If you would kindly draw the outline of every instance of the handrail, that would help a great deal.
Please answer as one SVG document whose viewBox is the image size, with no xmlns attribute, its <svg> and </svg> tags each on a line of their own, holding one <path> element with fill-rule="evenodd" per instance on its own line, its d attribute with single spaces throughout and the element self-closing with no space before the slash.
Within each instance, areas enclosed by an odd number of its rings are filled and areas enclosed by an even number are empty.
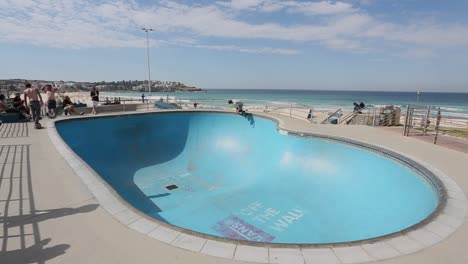
<svg viewBox="0 0 468 264">
<path fill-rule="evenodd" d="M 327 118 L 323 120 L 320 124 L 326 124 L 324 123 L 329 122 L 330 118 L 339 112 L 343 111 L 342 110 L 341 108 L 337 110 L 336 111 L 329 115 L 328 116 Z"/>
<path fill-rule="evenodd" d="M 353 111 L 349 113 L 344 117 L 340 120 L 339 124 L 343 123 L 341 122 L 346 122 L 347 126 L 359 113 L 360 115 L 360 111 L 367 110 L 372 109 L 370 108 L 375 109 L 375 106 L 371 105 L 366 105 L 366 106 L 360 109 L 359 110 L 359 111 Z M 369 115 L 369 112 L 366 114 Z"/>
<path fill-rule="evenodd" d="M 346 124 L 349 124 L 348 119 L 350 119 L 354 118 L 357 114 L 358 113 L 354 111 L 352 112 L 351 112 L 346 115 L 344 116 L 346 117 L 341 118 L 340 122 L 338 123 L 340 124 L 344 122 L 346 122 Z"/>
</svg>

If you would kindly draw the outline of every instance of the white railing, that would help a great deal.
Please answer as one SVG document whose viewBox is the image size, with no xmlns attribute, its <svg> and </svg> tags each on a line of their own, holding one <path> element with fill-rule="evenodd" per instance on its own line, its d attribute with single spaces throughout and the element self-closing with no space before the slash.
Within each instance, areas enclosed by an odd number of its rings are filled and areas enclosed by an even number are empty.
<svg viewBox="0 0 468 264">
<path fill-rule="evenodd" d="M 219 110 L 234 109 L 234 105 L 228 104 L 229 99 L 213 98 L 204 98 L 200 99 L 171 97 L 167 96 L 157 100 L 145 98 L 144 103 L 142 99 L 121 97 L 111 97 L 108 101 L 104 100 L 100 101 L 99 109 L 107 112 L 107 110 L 115 112 L 124 111 L 132 111 L 136 110 L 141 111 L 153 111 L 159 107 L 155 107 L 155 103 L 159 101 L 176 106 L 182 109 L 202 109 Z M 262 100 L 254 99 L 237 99 L 243 102 L 245 110 L 252 112 L 263 112 L 287 116 L 302 119 L 308 119 L 312 117 L 313 112 L 313 108 L 308 105 L 295 102 Z M 90 109 L 90 105 L 85 108 L 81 108 L 86 111 Z"/>
</svg>

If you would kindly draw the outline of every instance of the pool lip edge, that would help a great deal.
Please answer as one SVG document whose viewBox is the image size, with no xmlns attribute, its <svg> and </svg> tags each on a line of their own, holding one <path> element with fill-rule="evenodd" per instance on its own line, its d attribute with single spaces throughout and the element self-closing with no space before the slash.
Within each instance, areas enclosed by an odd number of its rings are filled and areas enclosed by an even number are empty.
<svg viewBox="0 0 468 264">
<path fill-rule="evenodd" d="M 454 190 L 445 188 L 445 181 L 450 180 L 459 188 L 458 185 L 442 172 L 406 154 L 384 147 L 355 140 L 326 135 L 295 131 L 285 128 L 282 120 L 275 117 L 260 113 L 255 113 L 256 116 L 269 119 L 276 123 L 278 132 L 285 131 L 289 134 L 296 134 L 301 137 L 308 136 L 320 136 L 331 140 L 338 139 L 360 144 L 364 144 L 377 147 L 382 150 L 386 150 L 397 154 L 414 162 L 434 174 L 436 180 L 439 180 L 444 192 L 444 204 L 439 200 L 438 206 L 433 213 L 420 222 L 412 226 L 397 232 L 383 236 L 363 240 L 346 242 L 332 243 L 307 244 L 281 243 L 273 243 L 255 242 L 236 240 L 209 235 L 161 222 L 145 214 L 132 206 L 128 203 L 106 182 L 75 153 L 71 150 L 61 137 L 55 127 L 55 122 L 64 122 L 78 118 L 68 118 L 65 120 L 51 120 L 50 122 L 53 129 L 49 129 L 49 137 L 59 152 L 88 187 L 95 197 L 100 196 L 94 192 L 100 191 L 92 186 L 93 182 L 86 182 L 80 174 L 85 169 L 98 179 L 98 183 L 105 187 L 113 197 L 123 204 L 126 210 L 137 215 L 138 219 L 128 223 L 121 222 L 131 228 L 130 225 L 140 219 L 144 219 L 156 222 L 158 226 L 163 226 L 181 234 L 186 234 L 205 239 L 237 245 L 244 245 L 256 247 L 279 248 L 297 248 L 301 249 L 316 248 L 325 248 L 332 249 L 337 248 L 358 246 L 361 248 L 376 243 L 383 243 L 388 244 L 389 240 L 402 237 L 408 238 L 413 241 L 418 241 L 410 234 L 415 231 L 427 231 L 426 225 L 436 221 L 436 219 L 443 211 L 447 204 L 450 205 L 450 193 Z M 165 111 L 138 113 L 118 113 L 105 115 L 106 117 L 127 116 L 138 114 L 146 114 L 184 112 L 200 112 L 215 113 L 236 114 L 229 111 L 179 111 Z M 441 236 L 438 242 L 444 239 L 454 232 L 463 222 L 462 220 L 461 223 L 445 236 Z M 123 211 L 112 214 L 105 204 L 101 203 L 106 210 L 113 216 Z M 429 246 L 423 246 L 411 252 L 418 251 Z M 466 201 L 466 197 L 461 189 L 459 189 L 464 198 L 462 201 Z M 398 256 L 410 254 L 407 252 L 403 253 L 399 251 Z M 87 119 L 96 117 L 83 117 Z M 77 165 L 81 167 L 77 171 Z M 464 215 L 460 218 L 464 219 Z M 178 239 L 174 239 L 173 243 Z"/>
</svg>

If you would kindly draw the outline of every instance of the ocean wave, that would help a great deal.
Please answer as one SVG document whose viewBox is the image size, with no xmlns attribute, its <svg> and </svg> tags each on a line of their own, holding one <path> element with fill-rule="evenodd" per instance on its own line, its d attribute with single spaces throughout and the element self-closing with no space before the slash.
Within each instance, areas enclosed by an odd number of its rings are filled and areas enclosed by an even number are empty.
<svg viewBox="0 0 468 264">
<path fill-rule="evenodd" d="M 346 111 L 352 111 L 354 107 L 353 101 L 356 101 L 356 96 L 352 97 L 348 94 L 337 94 L 330 91 L 330 96 L 325 92 L 307 94 L 307 91 L 303 93 L 303 97 L 294 93 L 289 97 L 283 93 L 280 97 L 275 92 L 267 91 L 263 94 L 259 95 L 258 93 L 251 94 L 247 91 L 237 91 L 227 90 L 221 93 L 219 91 L 211 93 L 186 93 L 170 94 L 154 92 L 150 97 L 145 93 L 145 99 L 158 100 L 162 99 L 181 104 L 190 107 L 195 101 L 202 107 L 223 108 L 230 107 L 228 103 L 228 99 L 243 101 L 245 108 L 260 109 L 282 109 L 291 107 L 296 108 L 308 108 L 316 111 L 333 112 L 339 109 Z M 436 101 L 430 102 L 412 102 L 407 98 L 402 98 L 400 102 L 389 103 L 393 100 L 398 100 L 393 97 L 387 98 L 388 94 L 383 94 L 379 97 L 375 97 L 374 93 L 371 101 L 369 98 L 367 105 L 372 105 L 375 107 L 384 107 L 390 105 L 401 108 L 403 116 L 405 113 L 407 103 L 421 106 L 430 105 L 434 106 Z M 437 107 L 441 107 L 443 116 L 454 117 L 468 118 L 468 107 L 455 102 L 443 101 L 439 101 Z M 103 92 L 101 97 L 118 97 L 137 101 L 141 100 L 142 93 L 138 92 Z M 263 95 L 264 98 L 258 97 Z M 420 110 L 425 111 L 422 107 Z"/>
</svg>

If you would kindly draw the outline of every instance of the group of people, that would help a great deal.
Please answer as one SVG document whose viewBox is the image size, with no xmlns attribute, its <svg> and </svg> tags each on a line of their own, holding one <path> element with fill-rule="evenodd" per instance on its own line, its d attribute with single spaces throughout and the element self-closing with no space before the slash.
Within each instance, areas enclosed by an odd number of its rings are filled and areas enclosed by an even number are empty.
<svg viewBox="0 0 468 264">
<path fill-rule="evenodd" d="M 45 85 L 40 89 L 34 87 L 29 83 L 26 82 L 22 100 L 20 93 L 16 93 L 13 99 L 10 107 L 6 101 L 7 97 L 3 94 L 0 94 L 0 112 L 13 113 L 19 113 L 22 120 L 27 121 L 33 120 L 37 128 L 40 128 L 39 120 L 41 119 L 41 106 L 46 106 L 45 114 L 51 118 L 56 116 L 57 103 L 56 98 L 56 89 L 49 84 Z M 65 95 L 63 101 L 63 108 L 66 115 L 76 114 L 83 115 L 84 113 L 76 110 L 74 104 L 68 95 Z M 99 92 L 94 87 L 90 94 L 93 102 L 92 114 L 97 114 L 97 107 L 99 100 Z M 46 94 L 47 99 L 45 105 L 40 91 Z"/>
<path fill-rule="evenodd" d="M 22 101 L 18 92 L 15 96 L 12 106 L 8 106 L 6 102 L 6 97 L 4 94 L 0 94 L 0 112 L 13 113 L 19 113 L 22 119 L 25 120 L 31 120 L 32 118 L 30 114 L 29 113 L 29 108 L 25 107 L 23 99 Z"/>
<path fill-rule="evenodd" d="M 41 106 L 43 104 L 43 100 L 41 95 L 37 88 L 32 88 L 31 83 L 26 83 L 24 93 L 24 100 L 21 99 L 20 93 L 16 93 L 14 98 L 12 106 L 7 106 L 6 101 L 6 96 L 0 93 L 0 111 L 4 111 L 8 113 L 19 113 L 22 118 L 26 120 L 30 120 L 32 119 L 35 123 L 36 127 L 40 126 L 39 122 L 40 118 Z"/>
</svg>

